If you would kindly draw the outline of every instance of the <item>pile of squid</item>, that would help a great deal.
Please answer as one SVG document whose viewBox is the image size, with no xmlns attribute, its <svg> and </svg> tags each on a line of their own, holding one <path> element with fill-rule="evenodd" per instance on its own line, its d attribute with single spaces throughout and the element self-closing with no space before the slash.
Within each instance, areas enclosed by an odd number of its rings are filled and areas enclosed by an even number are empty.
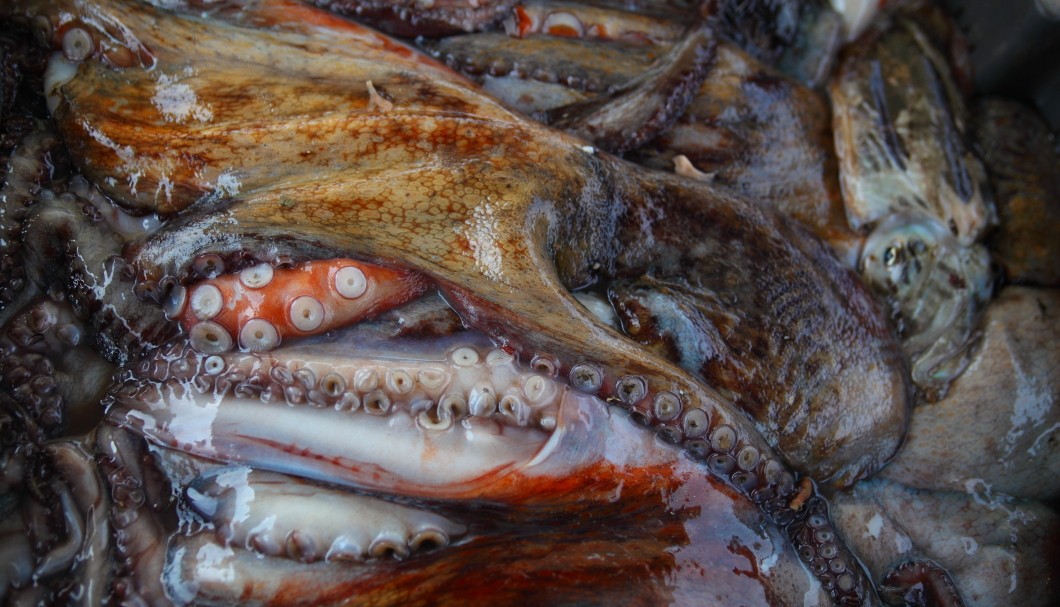
<svg viewBox="0 0 1060 607">
<path fill-rule="evenodd" d="M 6 0 L 0 8 L 0 597 L 4 605 L 704 605 L 1047 605 L 1059 593 L 1060 357 L 1060 153 L 1049 127 L 1034 109 L 1010 100 L 974 96 L 966 43 L 944 11 L 920 1 L 668 0 Z"/>
</svg>

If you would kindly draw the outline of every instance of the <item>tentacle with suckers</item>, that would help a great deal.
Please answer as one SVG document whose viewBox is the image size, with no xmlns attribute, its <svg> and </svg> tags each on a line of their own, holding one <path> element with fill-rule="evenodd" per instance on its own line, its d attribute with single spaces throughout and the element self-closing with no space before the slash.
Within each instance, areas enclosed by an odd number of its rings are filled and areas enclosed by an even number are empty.
<svg viewBox="0 0 1060 607">
<path fill-rule="evenodd" d="M 91 427 L 101 416 L 98 403 L 110 381 L 115 368 L 86 344 L 84 327 L 68 304 L 43 298 L 34 302 L 0 330 L 0 386 L 7 389 L 43 429 L 51 433 L 61 428 L 73 433 Z"/>
<path fill-rule="evenodd" d="M 25 232 L 25 255 L 29 281 L 41 290 L 56 286 L 65 286 L 69 300 L 95 342 L 95 349 L 111 362 L 122 364 L 153 348 L 175 334 L 177 330 L 157 307 L 145 305 L 131 294 L 132 274 L 119 253 L 125 237 L 129 232 L 141 234 L 157 226 L 157 219 L 145 218 L 135 221 L 109 206 L 110 202 L 79 176 L 70 180 L 67 192 L 60 193 L 47 189 L 41 191 L 38 204 Z"/>
<path fill-rule="evenodd" d="M 0 596 L 14 604 L 45 602 L 88 606 L 102 604 L 109 591 L 111 568 L 111 536 L 109 523 L 110 501 L 103 481 L 97 471 L 90 441 L 71 439 L 43 442 L 38 434 L 20 446 L 21 462 L 5 461 L 5 476 L 21 472 L 17 484 L 24 491 L 7 494 L 8 498 L 14 497 L 21 517 L 5 511 L 3 526 L 5 561 L 5 573 L 0 578 Z M 0 404 L 9 415 L 13 413 L 28 425 L 33 425 L 4 392 L 0 390 Z"/>
<path fill-rule="evenodd" d="M 636 148 L 669 129 L 678 118 L 684 114 L 707 75 L 714 59 L 716 40 L 712 30 L 704 24 L 698 23 L 691 26 L 683 39 L 676 43 L 653 67 L 625 85 L 612 96 L 564 106 L 550 111 L 547 120 L 552 125 L 585 138 L 609 152 L 620 154 Z"/>
<path fill-rule="evenodd" d="M 445 0 L 427 3 L 411 0 L 312 0 L 313 4 L 341 14 L 348 15 L 390 34 L 407 37 L 424 36 L 434 37 L 456 33 L 478 31 L 488 29 L 496 24 L 508 14 L 516 0 Z"/>
<path fill-rule="evenodd" d="M 114 531 L 114 547 L 119 565 L 111 583 L 110 592 L 124 604 L 171 605 L 163 587 L 164 580 L 163 571 L 168 534 L 163 527 L 160 512 L 171 504 L 167 501 L 160 501 L 160 496 L 148 484 L 152 478 L 163 478 L 160 472 L 153 470 L 154 460 L 145 452 L 143 440 L 122 429 L 101 423 L 95 435 L 100 472 L 105 476 L 113 506 L 109 512 L 110 524 Z"/>
<path fill-rule="evenodd" d="M 467 531 L 466 527 L 436 514 L 362 495 L 315 486 L 288 476 L 237 467 L 218 471 L 195 481 L 186 491 L 190 505 L 204 518 L 214 523 L 219 540 L 226 545 L 236 545 L 268 556 L 282 556 L 306 563 L 322 560 L 333 562 L 393 557 L 399 559 L 428 550 L 444 547 Z"/>
<path fill-rule="evenodd" d="M 23 229 L 37 202 L 36 193 L 53 177 L 52 170 L 56 164 L 52 158 L 59 145 L 59 139 L 50 131 L 40 128 L 22 139 L 8 160 L 0 192 L 0 325 L 10 316 L 10 309 L 20 307 L 14 302 L 22 295 L 20 301 L 33 297 L 33 293 L 24 294 L 27 284 Z"/>
<path fill-rule="evenodd" d="M 38 565 L 35 576 L 42 577 L 47 569 L 53 572 L 70 570 L 76 572 L 76 578 L 65 590 L 70 601 L 75 604 L 90 606 L 102 604 L 109 591 L 111 564 L 108 557 L 113 549 L 109 519 L 111 502 L 104 483 L 98 472 L 94 456 L 90 451 L 90 446 L 78 441 L 63 441 L 48 444 L 44 449 L 44 454 L 51 459 L 51 466 L 66 487 L 60 494 L 61 502 L 66 508 L 76 508 L 67 516 L 77 516 L 80 533 L 79 541 L 70 555 L 72 562 L 62 562 L 45 559 Z"/>
<path fill-rule="evenodd" d="M 237 344 L 248 351 L 275 349 L 283 339 L 323 333 L 361 320 L 414 299 L 423 293 L 429 282 L 417 273 L 394 270 L 350 260 L 303 262 L 291 268 L 274 268 L 267 262 L 246 268 L 239 272 L 196 283 L 190 289 L 177 285 L 167 295 L 164 308 L 167 316 L 178 319 L 188 332 L 193 346 L 199 351 L 213 353 L 227 351 Z"/>
<path fill-rule="evenodd" d="M 552 452 L 567 433 L 560 428 L 563 416 L 574 416 L 590 403 L 588 397 L 571 391 L 562 381 L 524 368 L 509 353 L 490 348 L 482 335 L 459 334 L 433 343 L 405 342 L 368 336 L 360 338 L 346 334 L 333 338 L 324 337 L 270 352 L 203 354 L 178 341 L 140 362 L 135 374 L 108 396 L 109 419 L 160 444 L 210 459 L 244 462 L 255 467 L 341 485 L 417 495 L 419 491 L 452 498 L 489 495 L 502 499 L 512 487 L 495 486 L 504 473 Z M 408 448 L 398 451 L 388 448 L 397 435 L 409 441 Z M 198 440 L 206 427 L 213 439 Z"/>
<path fill-rule="evenodd" d="M 686 7 L 659 5 L 654 7 L 651 15 L 643 14 L 605 5 L 579 4 L 560 4 L 538 1 L 522 2 L 514 8 L 504 23 L 505 32 L 510 36 L 521 38 L 542 34 L 556 37 L 613 40 L 639 44 L 663 44 L 673 42 L 679 39 L 689 19 L 695 17 L 694 2 Z"/>
</svg>

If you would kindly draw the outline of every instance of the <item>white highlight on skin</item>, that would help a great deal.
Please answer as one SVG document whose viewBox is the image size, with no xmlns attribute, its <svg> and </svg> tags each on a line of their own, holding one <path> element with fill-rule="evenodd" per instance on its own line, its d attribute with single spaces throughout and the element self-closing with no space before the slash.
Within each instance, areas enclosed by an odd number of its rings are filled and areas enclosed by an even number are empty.
<svg viewBox="0 0 1060 607">
<path fill-rule="evenodd" d="M 760 562 L 759 568 L 762 573 L 767 573 L 775 566 L 779 559 L 779 554 L 776 552 L 772 552 L 765 558 Z"/>
<path fill-rule="evenodd" d="M 913 546 L 911 539 L 904 534 L 896 531 L 894 535 L 894 540 L 896 548 L 899 554 L 904 554 L 912 550 Z"/>
<path fill-rule="evenodd" d="M 190 604 L 195 598 L 195 588 L 190 588 L 183 584 L 182 575 L 180 564 L 186 560 L 187 547 L 181 546 L 172 550 L 172 559 L 167 559 L 163 566 L 162 579 L 167 589 L 168 594 L 176 604 L 183 605 Z"/>
<path fill-rule="evenodd" d="M 164 429 L 159 427 L 156 418 L 149 414 L 135 411 L 131 413 L 134 423 L 141 426 L 145 433 L 165 431 L 176 445 L 194 445 L 197 453 L 209 457 L 215 455 L 212 426 L 220 409 L 222 397 L 217 395 L 195 395 L 188 391 L 165 391 L 159 386 L 159 396 L 163 397 L 170 421 Z"/>
<path fill-rule="evenodd" d="M 457 228 L 458 233 L 466 239 L 473 255 L 478 270 L 488 278 L 494 281 L 508 285 L 508 277 L 503 268 L 503 253 L 496 239 L 496 235 L 503 232 L 500 228 L 500 220 L 494 204 L 487 198 L 473 208 L 471 215 L 466 221 L 464 225 Z"/>
<path fill-rule="evenodd" d="M 879 0 L 831 0 L 832 7 L 842 16 L 844 23 L 844 32 L 848 41 L 852 40 L 861 34 L 873 20 L 879 9 Z"/>
<path fill-rule="evenodd" d="M 1032 524 L 1037 517 L 1014 504 L 1014 498 L 1002 493 L 995 493 L 990 483 L 981 478 L 967 479 L 964 484 L 966 493 L 979 505 L 987 508 L 992 511 L 1000 511 L 1005 513 L 1010 524 Z"/>
<path fill-rule="evenodd" d="M 883 519 L 879 513 L 875 513 L 866 525 L 868 536 L 875 540 L 879 538 L 883 525 Z"/>
<path fill-rule="evenodd" d="M 234 551 L 229 547 L 223 547 L 212 544 L 208 544 L 201 547 L 195 558 L 195 578 L 203 581 L 229 584 L 234 581 L 236 574 L 232 563 L 226 561 L 234 556 Z"/>
<path fill-rule="evenodd" d="M 1017 389 L 1014 402 L 1012 403 L 1011 424 L 1001 445 L 1006 457 L 1001 461 L 1007 470 L 1014 464 L 1021 461 L 1018 453 L 1014 453 L 1016 444 L 1027 430 L 1043 424 L 1049 415 L 1053 399 L 1041 380 L 1025 370 L 1020 357 L 1014 354 L 1011 358 L 1016 376 Z"/>
<path fill-rule="evenodd" d="M 250 509 L 255 497 L 255 492 L 250 482 L 251 468 L 240 466 L 220 472 L 215 478 L 217 485 L 231 490 L 228 494 L 231 499 L 232 510 L 230 516 L 231 522 L 242 523 L 250 517 Z"/>
<path fill-rule="evenodd" d="M 242 185 L 238 178 L 234 173 L 225 171 L 218 175 L 216 182 L 216 188 L 218 193 L 228 196 L 235 196 L 240 192 Z"/>
<path fill-rule="evenodd" d="M 187 84 L 179 82 L 180 77 L 159 73 L 154 94 L 151 99 L 157 110 L 168 120 L 174 122 L 184 122 L 189 118 L 193 118 L 198 121 L 205 122 L 212 120 L 213 116 L 212 108 L 202 103 L 193 89 Z M 187 75 L 192 75 L 189 68 Z"/>
<path fill-rule="evenodd" d="M 156 214 L 148 214 L 134 217 L 120 208 L 93 186 L 87 184 L 84 190 L 74 185 L 74 191 L 80 196 L 87 198 L 97 209 L 108 226 L 114 231 L 127 239 L 133 239 L 145 236 L 158 230 L 165 222 Z"/>
<path fill-rule="evenodd" d="M 187 289 L 180 285 L 175 285 L 166 296 L 163 306 L 163 311 L 169 320 L 175 319 L 181 314 L 187 301 Z"/>
<path fill-rule="evenodd" d="M 812 587 L 804 593 L 803 600 L 803 607 L 815 607 L 821 604 L 820 601 L 820 592 L 816 587 Z"/>
<path fill-rule="evenodd" d="M 1048 439 L 1055 432 L 1060 428 L 1060 421 L 1043 430 L 1036 438 L 1027 451 L 1031 456 L 1036 456 L 1042 447 L 1042 442 Z"/>
</svg>

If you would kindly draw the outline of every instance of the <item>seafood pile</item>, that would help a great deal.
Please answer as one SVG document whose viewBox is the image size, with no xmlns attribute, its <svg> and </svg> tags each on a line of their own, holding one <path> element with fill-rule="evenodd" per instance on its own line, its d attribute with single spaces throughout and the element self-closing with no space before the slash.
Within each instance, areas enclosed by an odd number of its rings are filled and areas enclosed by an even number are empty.
<svg viewBox="0 0 1060 607">
<path fill-rule="evenodd" d="M 965 42 L 946 14 L 928 3 L 761 0 L 529 0 L 8 0 L 0 9 L 0 564 L 0 601 L 11 605 L 470 604 L 1047 605 L 1059 591 L 1060 385 L 1060 161 L 1053 135 L 1034 110 L 1008 100 L 974 97 Z"/>
</svg>

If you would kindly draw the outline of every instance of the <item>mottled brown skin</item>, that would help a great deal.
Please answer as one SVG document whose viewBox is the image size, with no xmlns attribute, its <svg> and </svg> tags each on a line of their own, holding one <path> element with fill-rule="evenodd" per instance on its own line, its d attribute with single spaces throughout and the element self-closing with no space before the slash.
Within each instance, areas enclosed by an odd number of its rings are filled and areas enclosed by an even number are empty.
<svg viewBox="0 0 1060 607">
<path fill-rule="evenodd" d="M 613 96 L 565 106 L 549 113 L 547 122 L 555 127 L 588 140 L 603 150 L 615 154 L 621 154 L 639 147 L 670 128 L 677 119 L 684 114 L 696 96 L 714 61 L 716 41 L 711 29 L 703 24 L 695 24 L 653 67 L 625 84 Z"/>
<path fill-rule="evenodd" d="M 516 116 L 451 72 L 368 30 L 308 10 L 292 25 L 276 21 L 283 5 L 268 3 L 244 13 L 213 5 L 214 15 L 231 23 L 172 17 L 146 6 L 119 2 L 91 6 L 93 12 L 115 10 L 141 43 L 131 55 L 154 69 L 114 68 L 89 59 L 65 88 L 55 118 L 75 158 L 109 195 L 134 207 L 178 214 L 163 230 L 127 248 L 125 257 L 138 268 L 140 294 L 154 299 L 175 281 L 189 279 L 195 257 L 209 253 L 235 260 L 348 256 L 416 269 L 434 280 L 467 325 L 482 330 L 529 361 L 535 354 L 554 357 L 558 371 L 584 390 L 631 409 L 636 419 L 684 447 L 761 506 L 803 549 L 817 549 L 806 525 L 824 526 L 797 503 L 789 507 L 795 484 L 790 474 L 769 476 L 765 463 L 775 458 L 769 443 L 728 399 L 668 361 L 650 355 L 588 313 L 570 294 L 570 290 L 640 275 L 687 282 L 689 291 L 725 304 L 716 322 L 735 318 L 727 345 L 752 357 L 763 352 L 778 364 L 761 366 L 775 385 L 808 386 L 797 406 L 809 403 L 806 432 L 821 439 L 820 449 L 785 455 L 816 476 L 847 484 L 879 468 L 898 447 L 905 429 L 908 390 L 895 344 L 866 293 L 821 243 L 768 209 L 677 176 L 642 169 L 591 149 L 584 142 Z M 834 599 L 861 602 L 870 591 L 853 556 L 840 545 L 832 563 Z M 711 433 L 686 435 L 681 422 L 653 409 L 652 399 L 674 394 L 683 411 L 704 410 Z M 159 102 L 157 94 L 175 82 L 194 91 L 193 104 L 182 113 Z M 762 455 L 759 466 L 732 474 L 732 452 L 750 446 Z M 800 370 L 797 352 L 820 352 L 824 363 Z M 630 377 L 644 381 L 643 394 L 622 388 Z M 724 426 L 734 433 L 733 445 L 715 438 Z M 221 174 L 233 174 L 239 182 L 224 184 Z"/>
<path fill-rule="evenodd" d="M 707 72 L 684 113 L 658 131 L 658 136 L 639 142 L 625 157 L 650 167 L 671 171 L 676 155 L 685 155 L 703 178 L 759 202 L 770 205 L 811 228 L 817 236 L 829 242 L 842 257 L 853 257 L 861 241 L 849 228 L 839 189 L 837 161 L 832 146 L 831 115 L 825 98 L 749 55 L 728 41 L 720 40 Z M 564 106 L 549 109 L 545 116 L 551 125 L 569 131 L 568 121 L 554 118 L 615 102 L 607 91 L 627 90 L 670 47 L 662 45 L 642 46 L 621 42 L 534 35 L 521 39 L 488 33 L 448 38 L 426 43 L 427 50 L 450 66 L 476 80 L 482 80 L 486 75 L 542 82 L 544 86 L 563 86 L 585 101 L 572 108 Z M 590 136 L 596 144 L 608 150 L 607 142 Z M 577 132 L 595 134 L 578 125 Z"/>
<path fill-rule="evenodd" d="M 1060 241 L 1055 237 L 1060 230 L 1060 158 L 1057 154 L 1053 137 L 1045 121 L 1032 109 L 1016 102 L 992 98 L 977 101 L 970 119 L 977 150 L 982 157 L 993 186 L 1000 223 L 999 230 L 992 237 L 992 248 L 998 262 L 1003 266 L 1008 280 L 1016 283 L 1046 286 L 1060 286 Z"/>
<path fill-rule="evenodd" d="M 729 44 L 720 44 L 711 73 L 704 82 L 689 110 L 674 127 L 633 154 L 632 158 L 658 168 L 671 168 L 674 155 L 683 154 L 714 183 L 771 206 L 800 221 L 842 252 L 856 247 L 856 237 L 848 227 L 839 188 L 837 163 L 831 143 L 831 115 L 825 100 L 812 90 L 801 85 Z"/>
</svg>

